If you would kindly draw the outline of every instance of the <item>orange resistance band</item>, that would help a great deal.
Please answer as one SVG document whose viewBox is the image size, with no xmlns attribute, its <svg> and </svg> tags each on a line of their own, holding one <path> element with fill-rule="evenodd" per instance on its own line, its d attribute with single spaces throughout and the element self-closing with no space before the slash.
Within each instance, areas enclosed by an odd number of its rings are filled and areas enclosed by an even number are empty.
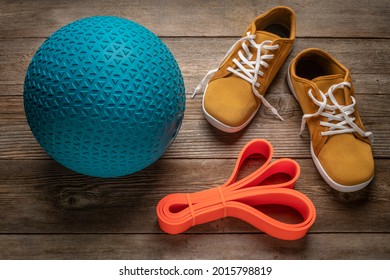
<svg viewBox="0 0 390 280">
<path fill-rule="evenodd" d="M 305 235 L 314 222 L 316 215 L 315 207 L 308 197 L 301 193 L 292 189 L 300 174 L 300 167 L 296 161 L 289 159 L 281 159 L 270 162 L 273 155 L 273 148 L 268 141 L 261 139 L 256 139 L 249 142 L 241 151 L 232 174 L 225 184 L 211 189 L 189 194 L 177 193 L 166 196 L 157 205 L 158 222 L 162 230 L 171 234 L 177 234 L 185 231 L 195 225 L 210 222 L 228 216 L 238 218 L 245 221 L 264 232 L 276 238 L 287 240 L 293 240 L 301 238 Z M 274 204 L 285 205 L 297 210 L 303 218 L 303 222 L 296 224 L 287 224 L 274 219 L 253 207 L 266 204 Z M 255 154 L 259 154 L 265 157 L 266 161 L 261 167 L 249 175 L 238 181 L 236 179 L 242 164 L 248 157 Z M 266 185 L 261 183 L 271 176 L 280 173 L 289 175 L 291 179 L 282 183 Z"/>
</svg>

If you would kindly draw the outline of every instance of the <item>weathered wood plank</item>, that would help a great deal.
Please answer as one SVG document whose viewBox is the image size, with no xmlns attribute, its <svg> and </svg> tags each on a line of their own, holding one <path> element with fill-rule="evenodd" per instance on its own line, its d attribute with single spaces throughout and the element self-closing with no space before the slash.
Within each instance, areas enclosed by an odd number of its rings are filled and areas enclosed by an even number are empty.
<svg viewBox="0 0 390 280">
<path fill-rule="evenodd" d="M 234 158 L 242 147 L 250 140 L 257 138 L 264 138 L 270 141 L 274 145 L 276 157 L 310 158 L 309 139 L 307 131 L 302 137 L 298 136 L 300 120 L 298 119 L 294 122 L 285 122 L 280 124 L 272 120 L 266 122 L 262 116 L 256 116 L 256 118 L 247 130 L 231 135 L 219 131 L 209 125 L 206 120 L 184 122 L 181 131 L 173 144 L 165 154 L 163 158 Z M 0 139 L 0 159 L 49 159 L 49 157 L 38 144 L 30 131 L 26 122 L 20 123 L 9 122 L 0 125 L 0 132 L 2 136 Z M 375 141 L 373 145 L 374 158 L 389 158 L 388 140 L 390 135 L 386 125 L 389 121 L 388 118 L 371 118 L 364 118 L 367 128 L 375 133 Z M 383 124 L 377 126 L 378 122 Z"/>
<path fill-rule="evenodd" d="M 300 138 L 299 133 L 302 114 L 299 106 L 291 94 L 279 92 L 276 87 L 266 97 L 279 111 L 284 118 L 284 123 L 277 119 L 263 106 L 248 128 L 236 134 L 229 134 L 219 131 L 211 126 L 204 117 L 201 107 L 201 97 L 194 99 L 187 98 L 187 107 L 182 127 L 176 140 L 166 153 L 164 158 L 235 158 L 238 152 L 245 143 L 255 138 L 264 138 L 268 140 L 275 146 L 275 157 L 289 157 L 310 158 L 309 139 L 307 130 Z M 32 134 L 25 118 L 23 104 L 21 96 L 5 96 L 0 99 L 0 159 L 45 159 L 49 158 L 36 141 Z M 390 136 L 388 125 L 390 121 L 389 106 L 383 104 L 390 103 L 385 95 L 358 95 L 360 113 L 367 129 L 374 132 L 375 138 L 373 145 L 374 156 L 380 158 L 390 158 L 388 143 Z"/>
<path fill-rule="evenodd" d="M 9 1 L 0 2 L 0 35 L 8 37 L 46 37 L 61 27 L 80 18 L 96 15 L 115 15 L 133 20 L 147 27 L 160 36 L 240 36 L 251 21 L 258 15 L 275 6 L 275 1 L 233 0 L 226 1 L 222 0 L 210 2 L 205 0 L 199 1 L 186 0 L 162 1 L 145 0 L 141 1 L 116 1 L 114 5 L 106 1 L 52 1 L 48 0 L 34 1 Z M 295 1 L 287 4 L 297 12 L 297 35 L 304 37 L 374 37 L 389 38 L 390 11 L 388 3 L 380 0 L 366 1 L 355 1 L 351 0 L 339 1 L 335 0 L 325 1 L 308 0 L 310 1 Z"/>
<path fill-rule="evenodd" d="M 389 74 L 372 74 L 352 73 L 355 87 L 355 91 L 360 95 L 362 94 L 366 94 L 385 95 L 390 94 Z M 23 84 L 17 84 L 12 81 L 6 82 L 0 82 L 0 96 L 19 96 L 23 95 Z M 273 82 L 266 93 L 271 94 L 275 92 L 289 92 L 289 90 L 285 79 L 286 71 L 288 69 L 282 69 L 280 73 L 276 76 Z M 184 76 L 186 85 L 186 90 L 189 95 L 192 95 L 193 90 L 199 82 L 203 77 L 201 72 L 197 71 L 191 75 L 189 74 Z"/>
<path fill-rule="evenodd" d="M 100 234 L 60 235 L 0 235 L 0 259 L 7 259 L 279 259 L 382 259 L 387 260 L 390 256 L 390 234 L 340 234 L 336 236 L 332 234 L 310 234 L 304 238 L 296 241 L 283 241 L 261 234 L 225 234 L 215 235 L 205 234 L 201 235 L 197 234 L 176 235 L 154 234 L 147 235 L 137 234 Z"/>
<path fill-rule="evenodd" d="M 215 159 L 205 160 L 173 160 L 161 159 L 145 170 L 129 176 L 111 179 L 102 179 L 81 175 L 69 170 L 52 160 L 22 160 L 16 161 L 0 159 L 0 233 L 145 233 L 161 233 L 157 223 L 155 208 L 159 200 L 167 194 L 175 192 L 193 192 L 213 187 L 223 183 L 229 177 L 236 160 Z M 297 160 L 303 170 L 295 188 L 307 195 L 313 202 L 317 209 L 317 219 L 311 231 L 317 233 L 362 232 L 370 233 L 377 232 L 390 232 L 390 210 L 388 206 L 390 201 L 390 167 L 387 160 L 376 160 L 376 177 L 369 187 L 359 192 L 349 194 L 332 191 L 322 179 L 315 168 L 311 159 Z M 258 232 L 258 230 L 243 222 L 232 218 L 227 218 L 222 220 L 192 228 L 188 233 Z M 287 222 L 299 222 L 299 214 L 284 207 L 260 207 L 264 212 Z M 243 174 L 247 174 L 258 166 L 258 161 L 250 160 L 245 165 Z"/>
<path fill-rule="evenodd" d="M 289 90 L 286 82 L 279 76 L 276 82 L 280 82 L 280 84 L 274 83 L 267 92 L 266 97 L 275 107 L 278 107 L 283 118 L 287 119 L 300 117 L 301 110 L 299 105 L 295 100 Z M 357 100 L 360 114 L 364 117 L 377 117 L 381 118 L 390 116 L 390 107 L 384 106 L 384 104 L 390 104 L 390 100 L 386 94 L 380 94 L 368 92 L 358 94 Z M 12 121 L 13 120 L 24 120 L 26 116 L 25 116 L 23 100 L 23 93 L 16 95 L 5 95 L 0 97 L 0 124 L 6 120 Z M 185 116 L 187 120 L 203 120 L 204 118 L 201 108 L 201 94 L 194 99 L 191 98 L 191 94 L 187 94 L 186 103 L 186 114 Z M 269 110 L 264 107 L 264 113 L 268 114 Z M 265 116 L 267 119 L 271 117 L 271 116 Z M 20 88 L 19 90 L 24 90 Z"/>
<path fill-rule="evenodd" d="M 390 40 L 346 39 L 305 38 L 296 40 L 293 51 L 281 69 L 281 75 L 284 79 L 288 63 L 295 55 L 305 48 L 314 47 L 322 48 L 333 55 L 350 69 L 354 79 L 356 74 L 363 74 L 368 76 L 359 75 L 357 79 L 362 84 L 369 83 L 367 85 L 376 84 L 382 88 L 382 92 L 390 92 L 390 87 L 388 81 L 388 75 L 390 72 L 390 65 L 386 62 L 390 60 Z M 225 53 L 231 45 L 235 42 L 237 38 L 165 38 L 163 39 L 174 55 L 178 62 L 185 80 L 186 87 L 188 92 L 192 91 L 204 75 L 210 70 L 218 66 Z M 25 38 L 21 39 L 0 39 L 0 84 L 23 84 L 28 65 L 35 52 L 43 42 L 44 38 Z M 375 59 L 370 55 L 366 55 L 375 53 Z"/>
</svg>

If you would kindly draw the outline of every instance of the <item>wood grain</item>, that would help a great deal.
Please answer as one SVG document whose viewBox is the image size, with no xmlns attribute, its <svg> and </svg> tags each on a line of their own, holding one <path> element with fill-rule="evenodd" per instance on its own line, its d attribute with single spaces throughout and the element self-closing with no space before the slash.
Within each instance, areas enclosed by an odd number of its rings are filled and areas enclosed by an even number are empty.
<svg viewBox="0 0 390 280">
<path fill-rule="evenodd" d="M 263 234 L 208 234 L 204 235 L 192 234 L 175 235 L 157 234 L 111 234 L 107 235 L 97 234 L 68 235 L 58 234 L 54 235 L 2 235 L 0 239 L 0 259 L 7 259 L 152 259 L 279 259 L 382 259 L 387 260 L 390 255 L 390 239 L 388 234 L 331 234 L 310 234 L 304 238 L 296 241 L 287 241 L 277 240 Z"/>
<path fill-rule="evenodd" d="M 390 86 L 387 82 L 389 74 L 383 73 L 376 73 L 372 74 L 362 73 L 352 73 L 355 89 L 358 95 L 362 95 L 366 93 L 370 95 L 385 95 L 390 94 Z M 19 80 L 0 81 L 0 96 L 22 96 L 23 92 L 23 85 L 24 77 Z M 289 92 L 286 82 L 285 77 L 287 69 L 283 68 L 275 78 L 267 92 L 268 94 L 272 94 L 275 92 Z M 184 76 L 188 98 L 192 95 L 194 89 L 202 78 L 204 73 L 200 71 L 197 71 L 191 74 L 188 70 L 188 74 Z M 27 64 L 23 66 L 23 68 L 18 75 L 24 74 L 27 69 Z M 14 71 L 12 67 L 7 67 L 8 71 L 4 71 L 4 75 L 9 71 Z M 0 68 L 1 72 L 4 68 Z"/>
<path fill-rule="evenodd" d="M 390 65 L 386 62 L 390 60 L 390 40 L 384 39 L 371 40 L 361 39 L 334 39 L 312 38 L 305 38 L 301 39 L 297 39 L 292 52 L 284 64 L 280 72 L 282 79 L 284 79 L 289 61 L 297 54 L 304 49 L 314 47 L 323 49 L 333 55 L 350 69 L 352 75 L 359 74 L 370 75 L 365 77 L 361 75 L 359 80 L 363 80 L 361 84 L 367 83 L 364 80 L 370 80 L 369 84 L 376 83 L 382 87 L 382 92 L 389 92 L 389 84 L 384 82 L 387 80 L 381 74 L 390 74 Z M 238 38 L 164 38 L 163 40 L 170 49 L 177 60 L 183 74 L 187 91 L 191 92 L 208 71 L 218 66 L 228 49 Z M 23 84 L 28 65 L 34 54 L 41 44 L 44 42 L 45 38 L 21 38 L 19 39 L 0 39 L 0 84 Z"/>
<path fill-rule="evenodd" d="M 151 233 L 160 232 L 156 219 L 155 208 L 159 200 L 166 195 L 173 192 L 193 192 L 213 187 L 223 183 L 229 177 L 236 160 L 215 159 L 193 160 L 174 160 L 162 159 L 143 171 L 125 177 L 110 179 L 101 179 L 77 174 L 53 161 L 0 160 L 0 197 L 0 233 Z M 385 160 L 376 160 L 376 177 L 370 187 L 356 193 L 348 194 L 332 191 L 320 177 L 311 159 L 299 160 L 302 172 L 295 188 L 307 195 L 317 207 L 317 221 L 311 231 L 316 233 L 341 232 L 390 232 L 390 226 L 390 167 Z M 259 231 L 233 217 L 193 228 L 189 232 L 193 233 L 254 232 Z M 284 207 L 267 207 L 260 208 L 265 212 L 285 221 L 296 222 L 300 220 L 296 213 Z M 245 165 L 244 174 L 256 168 L 258 161 L 252 160 Z"/>
<path fill-rule="evenodd" d="M 150 29 L 160 36 L 241 36 L 248 25 L 256 16 L 281 3 L 269 0 L 259 2 L 254 0 L 219 0 L 210 2 L 206 0 L 199 1 L 187 0 L 159 1 L 148 0 L 138 1 L 115 1 L 115 5 L 109 2 L 101 0 L 97 1 L 90 0 L 54 1 L 49 0 L 33 1 L 17 1 L 9 0 L 0 2 L 0 31 L 1 37 L 47 37 L 61 27 L 80 18 L 97 15 L 114 15 L 130 19 L 139 23 Z M 380 0 L 362 1 L 345 0 L 341 1 L 336 0 L 322 1 L 308 0 L 306 1 L 282 1 L 287 5 L 294 9 L 297 15 L 297 35 L 303 37 L 372 37 L 389 38 L 390 10 L 388 3 Z"/>
</svg>

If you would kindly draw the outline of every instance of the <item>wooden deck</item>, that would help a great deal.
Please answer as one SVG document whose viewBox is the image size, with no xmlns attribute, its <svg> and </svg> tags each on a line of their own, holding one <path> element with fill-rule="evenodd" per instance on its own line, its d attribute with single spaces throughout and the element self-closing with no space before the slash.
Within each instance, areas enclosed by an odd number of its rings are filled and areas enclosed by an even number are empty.
<svg viewBox="0 0 390 280">
<path fill-rule="evenodd" d="M 116 5 L 107 1 L 8 1 L 0 0 L 0 259 L 244 259 L 390 259 L 390 253 L 390 34 L 390 4 L 384 0 L 278 1 L 231 0 L 207 1 L 180 0 L 168 1 L 117 1 Z M 117 179 L 99 179 L 76 174 L 57 163 L 47 155 L 35 140 L 26 121 L 23 106 L 23 81 L 28 64 L 37 49 L 49 35 L 62 26 L 80 18 L 93 15 L 116 15 L 136 21 L 160 36 L 176 57 L 183 73 L 187 92 L 187 106 L 183 125 L 178 137 L 162 159 L 141 172 Z M 229 176 L 238 154 L 245 143 L 254 138 L 265 138 L 273 144 L 276 158 L 291 157 L 298 161 L 303 171 L 295 187 L 311 198 L 317 209 L 317 219 L 308 236 L 298 241 L 282 241 L 268 236 L 237 219 L 227 218 L 211 223 L 194 227 L 184 234 L 174 236 L 163 233 L 158 226 L 155 213 L 156 204 L 166 194 L 174 192 L 192 192 L 222 184 Z M 285 79 L 288 62 L 300 51 L 308 47 L 319 47 L 329 52 L 350 68 L 356 89 L 360 112 L 367 129 L 374 132 L 375 140 L 373 145 L 376 167 L 375 179 L 368 188 L 354 194 L 343 194 L 331 190 L 317 172 L 310 156 L 308 132 L 298 136 L 302 113 L 298 104 L 288 90 Z M 201 108 L 201 96 L 190 100 L 190 93 L 206 72 L 217 66 L 228 48 L 236 41 L 252 19 L 277 4 L 287 4 L 297 13 L 297 38 L 292 53 L 269 89 L 266 97 L 279 111 L 286 121 L 281 122 L 263 107 L 248 128 L 242 132 L 230 135 L 218 131 L 209 125 L 203 116 Z M 279 216 L 283 210 L 267 206 L 264 211 Z"/>
</svg>

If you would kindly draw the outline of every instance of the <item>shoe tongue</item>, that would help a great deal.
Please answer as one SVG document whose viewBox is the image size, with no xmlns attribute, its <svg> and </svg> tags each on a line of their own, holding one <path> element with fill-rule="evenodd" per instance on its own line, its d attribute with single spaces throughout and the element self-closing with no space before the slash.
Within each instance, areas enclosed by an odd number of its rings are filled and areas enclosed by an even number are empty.
<svg viewBox="0 0 390 280">
<path fill-rule="evenodd" d="M 266 40 L 274 41 L 274 40 L 279 39 L 281 38 L 277 35 L 266 31 L 256 31 L 255 34 L 256 35 L 255 42 L 259 44 L 260 43 Z"/>
<path fill-rule="evenodd" d="M 334 75 L 329 75 L 317 77 L 312 80 L 323 93 L 326 94 L 329 88 L 333 85 L 338 84 L 344 81 L 344 76 L 341 74 L 332 74 Z M 333 95 L 339 104 L 340 105 L 347 105 L 346 102 L 346 97 L 344 92 L 344 88 L 340 88 L 333 91 Z M 332 101 L 328 97 L 327 101 L 329 105 L 333 105 Z"/>
</svg>

